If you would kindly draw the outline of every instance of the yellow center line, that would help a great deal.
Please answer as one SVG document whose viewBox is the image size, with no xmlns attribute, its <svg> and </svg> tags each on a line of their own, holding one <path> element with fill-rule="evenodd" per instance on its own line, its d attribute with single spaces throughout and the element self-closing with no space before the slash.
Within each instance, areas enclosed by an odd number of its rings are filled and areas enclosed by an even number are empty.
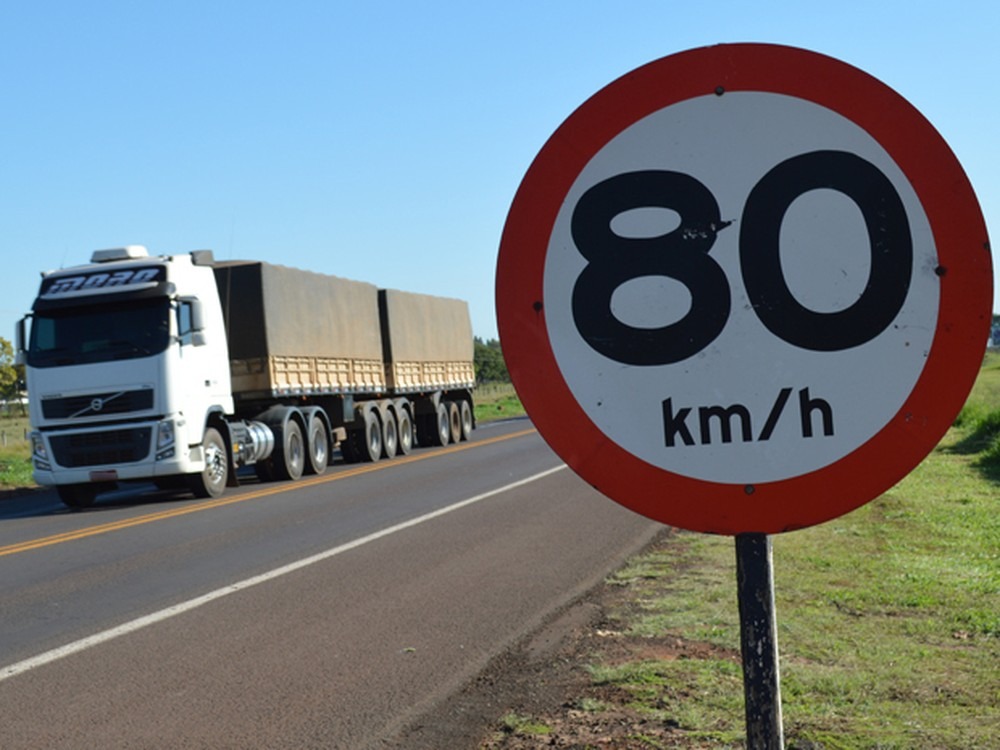
<svg viewBox="0 0 1000 750">
<path fill-rule="evenodd" d="M 533 428 L 509 434 L 448 447 L 431 452 L 398 457 L 389 462 L 368 464 L 337 473 L 263 488 L 235 496 L 213 500 L 148 514 L 0 547 L 0 557 L 112 532 L 185 515 L 200 512 L 298 489 L 303 489 L 321 484 L 342 480 L 385 469 L 389 469 L 407 464 L 486 446 L 532 434 L 537 431 Z"/>
</svg>

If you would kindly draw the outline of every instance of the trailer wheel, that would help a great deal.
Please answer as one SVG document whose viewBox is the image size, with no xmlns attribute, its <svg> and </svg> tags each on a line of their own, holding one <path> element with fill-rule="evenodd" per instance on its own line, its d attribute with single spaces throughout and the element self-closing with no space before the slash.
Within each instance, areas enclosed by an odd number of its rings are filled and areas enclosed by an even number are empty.
<svg viewBox="0 0 1000 750">
<path fill-rule="evenodd" d="M 390 412 L 386 412 L 385 418 L 382 425 L 382 457 L 389 459 L 393 458 L 397 452 L 399 435 L 397 422 L 395 416 Z"/>
<path fill-rule="evenodd" d="M 461 421 L 461 440 L 468 440 L 471 436 L 473 428 L 473 413 L 471 405 L 468 400 L 463 399 L 460 403 Z"/>
<path fill-rule="evenodd" d="M 302 475 L 306 459 L 306 451 L 301 428 L 294 419 L 289 419 L 284 425 L 281 432 L 280 454 L 275 457 L 274 467 L 279 479 L 292 480 L 298 480 Z"/>
<path fill-rule="evenodd" d="M 408 455 L 412 452 L 414 445 L 413 423 L 411 421 L 409 413 L 404 409 L 399 411 L 397 416 L 398 426 L 398 453 L 401 455 Z"/>
<path fill-rule="evenodd" d="M 450 420 L 450 411 L 446 402 L 440 402 L 437 408 L 436 417 L 437 428 L 433 437 L 433 441 L 435 445 L 441 446 L 448 445 L 451 433 Z"/>
<path fill-rule="evenodd" d="M 382 453 L 382 427 L 375 409 L 368 409 L 364 415 L 364 425 L 362 429 L 353 431 L 349 437 L 355 439 L 354 449 L 360 461 L 373 462 L 380 460 Z"/>
<path fill-rule="evenodd" d="M 79 510 L 87 508 L 94 504 L 97 494 L 97 487 L 89 484 L 77 484 L 75 485 L 61 485 L 57 486 L 57 492 L 62 502 L 68 507 L 73 510 Z"/>
<path fill-rule="evenodd" d="M 307 433 L 307 445 L 308 449 L 307 458 L 304 468 L 305 473 L 320 475 L 324 473 L 327 467 L 329 459 L 329 441 L 325 425 L 320 418 L 313 416 L 309 421 L 309 425 Z"/>
<path fill-rule="evenodd" d="M 217 429 L 209 427 L 205 433 L 202 445 L 202 450 L 205 468 L 201 472 L 190 476 L 190 488 L 196 498 L 214 498 L 222 495 L 227 484 L 229 465 L 227 447 L 221 435 Z"/>
<path fill-rule="evenodd" d="M 452 401 L 447 403 L 449 426 L 449 438 L 451 443 L 457 443 L 461 440 L 462 434 L 462 425 L 460 411 L 458 403 Z"/>
</svg>

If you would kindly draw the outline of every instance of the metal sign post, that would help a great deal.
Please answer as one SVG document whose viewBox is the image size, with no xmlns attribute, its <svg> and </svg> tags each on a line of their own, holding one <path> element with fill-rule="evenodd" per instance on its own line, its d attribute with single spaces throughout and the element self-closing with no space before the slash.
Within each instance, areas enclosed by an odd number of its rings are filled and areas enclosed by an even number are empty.
<svg viewBox="0 0 1000 750">
<path fill-rule="evenodd" d="M 777 643 L 777 621 L 775 612 L 771 537 L 763 534 L 748 533 L 736 536 L 737 579 L 748 750 L 780 750 L 784 747 L 780 687 L 780 678 Z"/>
</svg>

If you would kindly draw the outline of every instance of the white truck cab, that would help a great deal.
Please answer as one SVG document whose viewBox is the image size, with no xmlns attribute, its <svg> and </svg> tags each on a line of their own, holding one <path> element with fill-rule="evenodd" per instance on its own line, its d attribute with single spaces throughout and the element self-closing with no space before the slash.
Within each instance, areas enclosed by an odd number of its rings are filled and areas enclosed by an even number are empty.
<svg viewBox="0 0 1000 750">
<path fill-rule="evenodd" d="M 23 321 L 19 328 L 19 350 L 26 365 L 29 385 L 34 477 L 39 484 L 56 486 L 63 500 L 72 507 L 89 505 L 95 494 L 120 480 L 189 476 L 196 481 L 206 470 L 203 437 L 208 416 L 214 412 L 229 414 L 233 409 L 226 339 L 209 251 L 151 258 L 142 245 L 96 251 L 88 265 L 44 273 L 31 316 L 30 340 L 25 342 Z"/>
</svg>

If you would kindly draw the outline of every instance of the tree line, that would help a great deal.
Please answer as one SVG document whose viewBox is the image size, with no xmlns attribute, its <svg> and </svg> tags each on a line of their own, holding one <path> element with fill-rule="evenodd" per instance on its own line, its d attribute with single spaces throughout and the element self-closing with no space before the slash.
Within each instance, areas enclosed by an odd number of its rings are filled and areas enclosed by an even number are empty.
<svg viewBox="0 0 1000 750">
<path fill-rule="evenodd" d="M 19 401 L 25 387 L 25 375 L 23 365 L 15 365 L 14 349 L 10 341 L 0 337 L 0 402 L 7 404 Z"/>
<path fill-rule="evenodd" d="M 477 383 L 510 383 L 510 377 L 504 360 L 499 341 L 495 339 L 485 340 L 479 337 L 474 337 L 474 364 Z"/>
</svg>

